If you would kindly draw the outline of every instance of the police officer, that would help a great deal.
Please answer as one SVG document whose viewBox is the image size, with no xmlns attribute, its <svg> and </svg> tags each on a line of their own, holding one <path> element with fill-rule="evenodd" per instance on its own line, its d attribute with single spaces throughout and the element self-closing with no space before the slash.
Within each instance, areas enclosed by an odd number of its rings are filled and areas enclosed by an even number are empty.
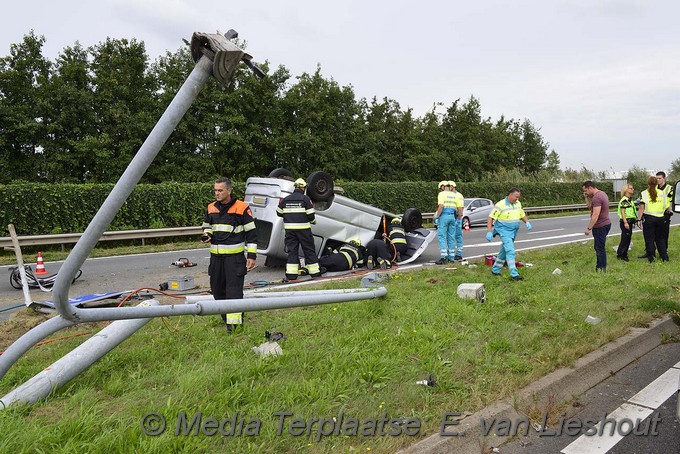
<svg viewBox="0 0 680 454">
<path fill-rule="evenodd" d="M 455 198 L 455 207 L 457 211 L 457 217 L 455 223 L 454 248 L 454 259 L 461 261 L 463 260 L 463 230 L 462 221 L 464 206 L 464 198 L 462 194 L 457 191 L 455 181 L 448 181 Z"/>
<path fill-rule="evenodd" d="M 527 230 L 532 230 L 532 227 L 523 209 L 519 198 L 521 194 L 519 189 L 513 187 L 509 192 L 507 197 L 497 203 L 496 204 L 487 221 L 487 231 L 486 238 L 488 242 L 492 241 L 494 236 L 500 236 L 502 243 L 500 250 L 492 267 L 492 275 L 500 276 L 501 270 L 505 262 L 507 262 L 511 277 L 511 280 L 523 280 L 516 267 L 514 241 L 518 230 L 520 226 L 520 220 L 526 224 Z"/>
<path fill-rule="evenodd" d="M 455 196 L 450 185 L 450 181 L 441 181 L 439 184 L 440 193 L 438 195 L 438 206 L 434 216 L 434 219 L 438 226 L 437 230 L 440 253 L 440 259 L 434 263 L 438 264 L 446 264 L 455 260 L 455 247 L 454 243 L 456 215 L 456 205 Z"/>
<path fill-rule="evenodd" d="M 674 197 L 672 185 L 667 184 L 665 171 L 660 171 L 656 173 L 657 185 L 657 191 L 661 193 L 666 199 L 666 208 L 664 212 L 664 223 L 662 227 L 662 234 L 664 238 L 666 246 L 667 248 L 668 243 L 671 219 L 673 213 L 671 206 Z"/>
<path fill-rule="evenodd" d="M 319 277 L 320 273 L 313 237 L 311 231 L 311 225 L 316 223 L 314 207 L 310 199 L 305 193 L 306 183 L 304 179 L 300 178 L 294 182 L 294 192 L 280 201 L 277 210 L 277 215 L 283 217 L 285 233 L 285 246 L 288 252 L 288 257 L 285 275 L 287 280 L 297 280 L 299 271 L 299 258 L 298 251 L 301 246 L 305 259 L 306 267 L 312 278 Z"/>
<path fill-rule="evenodd" d="M 333 272 L 350 270 L 359 266 L 363 266 L 365 258 L 366 250 L 361 245 L 360 239 L 353 239 L 348 242 L 343 244 L 336 250 L 329 254 L 322 256 L 319 261 L 320 270 L 322 274 L 328 271 Z"/>
<path fill-rule="evenodd" d="M 257 248 L 256 227 L 248 204 L 232 197 L 232 188 L 231 181 L 224 176 L 215 180 L 214 186 L 215 202 L 208 205 L 202 226 L 202 242 L 210 244 L 210 262 L 208 272 L 210 279 L 211 292 L 216 300 L 235 299 L 243 299 L 243 287 L 245 274 L 255 266 Z M 221 314 L 228 333 L 232 333 L 236 327 L 243 324 L 243 313 Z M 247 251 L 247 259 L 243 254 Z"/>
<path fill-rule="evenodd" d="M 625 184 L 621 191 L 621 198 L 618 204 L 617 213 L 620 219 L 621 239 L 617 251 L 617 259 L 629 262 L 628 251 L 631 241 L 633 228 L 637 222 L 635 206 L 632 200 L 632 197 L 634 189 L 632 184 Z"/>
<path fill-rule="evenodd" d="M 662 261 L 668 261 L 667 244 L 664 232 L 665 213 L 667 205 L 671 201 L 667 200 L 664 192 L 658 190 L 657 181 L 656 176 L 650 176 L 647 181 L 648 187 L 641 194 L 641 200 L 638 206 L 637 218 L 640 220 L 639 224 L 643 231 L 643 235 L 645 242 L 645 255 L 649 262 L 654 262 L 657 249 Z"/>
<path fill-rule="evenodd" d="M 395 260 L 399 261 L 408 249 L 408 246 L 404 228 L 401 223 L 401 219 L 398 217 L 394 217 L 387 228 L 386 236 L 396 252 L 393 256 L 396 255 Z"/>
</svg>

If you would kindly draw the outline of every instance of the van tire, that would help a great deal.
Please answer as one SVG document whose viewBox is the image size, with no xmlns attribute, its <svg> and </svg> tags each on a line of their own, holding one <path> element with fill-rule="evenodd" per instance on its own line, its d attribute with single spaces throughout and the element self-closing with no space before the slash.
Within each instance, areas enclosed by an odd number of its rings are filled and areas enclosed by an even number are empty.
<svg viewBox="0 0 680 454">
<path fill-rule="evenodd" d="M 314 201 L 328 201 L 334 196 L 334 183 L 331 175 L 326 172 L 320 171 L 311 173 L 307 181 L 307 187 L 306 194 Z"/>
<path fill-rule="evenodd" d="M 284 168 L 276 168 L 269 173 L 268 177 L 273 178 L 279 178 L 288 180 L 293 181 L 294 179 L 293 175 L 291 172 Z"/>
<path fill-rule="evenodd" d="M 407 232 L 413 231 L 418 229 L 422 227 L 422 214 L 418 209 L 414 208 L 406 209 L 402 218 L 402 225 Z"/>
</svg>

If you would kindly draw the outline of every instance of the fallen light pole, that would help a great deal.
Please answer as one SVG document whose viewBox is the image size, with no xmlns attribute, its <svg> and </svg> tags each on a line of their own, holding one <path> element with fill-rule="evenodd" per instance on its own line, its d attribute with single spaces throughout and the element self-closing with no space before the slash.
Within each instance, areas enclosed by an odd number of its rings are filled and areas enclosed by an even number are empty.
<svg viewBox="0 0 680 454">
<path fill-rule="evenodd" d="M 97 350 L 102 353 L 96 358 L 82 356 L 78 353 L 68 360 L 80 362 L 61 375 L 55 388 L 74 377 L 154 317 L 162 317 L 184 315 L 209 315 L 347 302 L 380 297 L 387 293 L 384 287 L 360 288 L 341 291 L 286 292 L 282 295 L 232 300 L 211 301 L 207 297 L 191 303 L 175 305 L 151 305 L 131 307 L 81 309 L 70 304 L 68 295 L 73 279 L 105 231 L 211 75 L 226 86 L 233 75 L 238 64 L 244 62 L 258 77 L 265 75 L 251 62 L 253 58 L 229 40 L 238 35 L 231 29 L 226 35 L 198 33 L 192 35 L 191 52 L 196 65 L 96 214 L 60 269 L 53 290 L 53 303 L 59 314 L 34 328 L 15 341 L 0 357 L 0 380 L 23 354 L 42 339 L 64 328 L 85 322 L 137 319 L 109 341 L 104 337 L 96 340 Z M 21 387 L 21 398 L 10 392 L 4 405 L 14 402 L 33 402 L 42 396 L 50 380 L 37 376 Z"/>
</svg>

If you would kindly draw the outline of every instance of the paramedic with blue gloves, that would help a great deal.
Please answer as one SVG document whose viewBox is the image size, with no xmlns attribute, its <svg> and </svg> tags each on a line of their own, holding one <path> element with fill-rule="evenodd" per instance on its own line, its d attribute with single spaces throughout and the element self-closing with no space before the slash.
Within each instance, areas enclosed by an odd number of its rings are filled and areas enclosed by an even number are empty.
<svg viewBox="0 0 680 454">
<path fill-rule="evenodd" d="M 519 188 L 512 188 L 509 192 L 507 197 L 497 203 L 494 208 L 487 221 L 487 233 L 486 237 L 487 241 L 492 241 L 494 236 L 500 236 L 502 243 L 500 250 L 492 267 L 492 274 L 499 276 L 501 272 L 504 262 L 507 262 L 511 277 L 511 280 L 523 280 L 516 267 L 514 242 L 521 221 L 525 222 L 528 231 L 532 231 L 532 226 L 525 213 L 519 200 L 521 194 Z"/>
<path fill-rule="evenodd" d="M 440 251 L 440 259 L 434 263 L 441 265 L 455 261 L 455 251 L 456 249 L 454 241 L 455 235 L 457 211 L 456 206 L 456 198 L 449 181 L 442 181 L 437 185 L 440 190 L 438 197 L 438 206 L 433 220 L 438 224 L 437 230 L 438 240 Z"/>
</svg>

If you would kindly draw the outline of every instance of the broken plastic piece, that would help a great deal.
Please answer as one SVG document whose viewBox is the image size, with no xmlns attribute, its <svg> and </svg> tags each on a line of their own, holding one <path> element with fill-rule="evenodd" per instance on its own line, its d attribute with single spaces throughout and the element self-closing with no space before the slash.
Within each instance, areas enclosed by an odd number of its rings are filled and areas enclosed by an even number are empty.
<svg viewBox="0 0 680 454">
<path fill-rule="evenodd" d="M 551 273 L 554 275 L 560 275 L 562 274 L 562 270 L 558 268 L 557 268 Z"/>
<path fill-rule="evenodd" d="M 433 374 L 429 374 L 427 378 L 424 380 L 420 380 L 416 382 L 416 384 L 423 385 L 431 387 L 434 387 L 436 384 Z"/>
<path fill-rule="evenodd" d="M 268 356 L 273 355 L 278 356 L 284 354 L 280 346 L 277 342 L 266 342 L 256 347 L 252 347 L 252 351 L 262 356 Z"/>
<path fill-rule="evenodd" d="M 594 316 L 588 315 L 587 316 L 584 322 L 594 325 L 601 323 L 602 320 L 599 318 Z"/>
</svg>

